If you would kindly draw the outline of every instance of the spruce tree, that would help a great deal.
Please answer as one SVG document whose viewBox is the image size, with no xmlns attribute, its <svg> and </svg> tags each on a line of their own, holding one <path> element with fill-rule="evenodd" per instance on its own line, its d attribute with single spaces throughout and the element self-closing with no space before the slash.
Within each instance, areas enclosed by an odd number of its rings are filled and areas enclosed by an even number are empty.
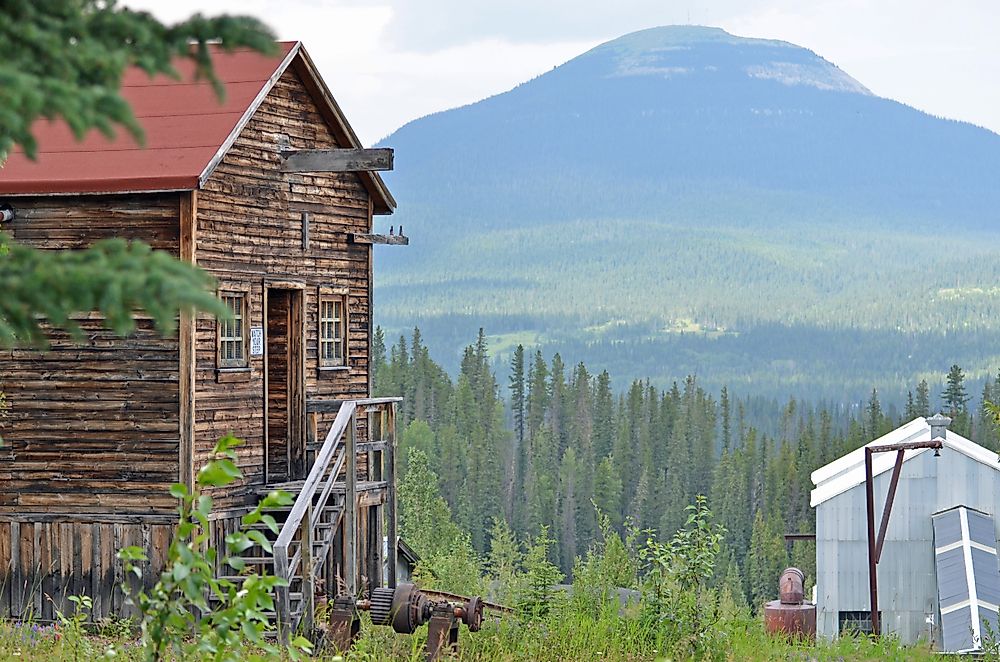
<svg viewBox="0 0 1000 662">
<path fill-rule="evenodd" d="M 908 422 L 918 417 L 917 408 L 912 391 L 907 391 L 907 399 L 904 411 L 904 415 L 901 424 Z"/>
<path fill-rule="evenodd" d="M 731 416 L 730 405 L 727 386 L 723 386 L 721 391 L 720 400 L 720 404 L 722 420 L 722 449 L 727 452 L 731 446 Z"/>
<path fill-rule="evenodd" d="M 964 384 L 964 374 L 961 368 L 956 364 L 951 367 L 946 378 L 946 386 L 942 396 L 942 400 L 945 408 L 953 418 L 965 410 L 968 397 Z"/>
<path fill-rule="evenodd" d="M 511 375 L 509 381 L 509 388 L 511 395 L 511 408 L 513 417 L 514 437 L 519 449 L 523 447 L 525 436 L 525 412 L 526 408 L 525 371 L 525 358 L 523 345 L 519 344 L 514 351 L 511 362 Z"/>
<path fill-rule="evenodd" d="M 611 453 L 614 436 L 614 399 L 611 389 L 610 377 L 606 369 L 598 375 L 594 391 L 594 452 L 596 457 L 605 457 Z"/>
<path fill-rule="evenodd" d="M 548 368 L 540 350 L 536 350 L 535 356 L 528 373 L 527 414 L 527 435 L 534 436 L 542 426 L 545 419 L 549 401 L 548 384 Z"/>
<path fill-rule="evenodd" d="M 582 494 L 578 487 L 579 465 L 575 449 L 571 447 L 565 450 L 560 463 L 559 472 L 558 517 L 558 556 L 560 568 L 567 573 L 571 571 L 576 557 L 579 552 L 578 548 L 579 542 L 577 524 L 581 507 L 580 498 Z"/>
<path fill-rule="evenodd" d="M 942 396 L 943 405 L 952 420 L 950 428 L 962 436 L 971 437 L 971 419 L 966 405 L 969 399 L 964 384 L 964 374 L 961 368 L 956 364 L 950 368 L 946 380 L 946 386 Z"/>
<path fill-rule="evenodd" d="M 614 460 L 610 455 L 602 458 L 596 469 L 594 481 L 594 504 L 599 511 L 608 517 L 617 525 L 624 521 L 621 504 L 622 484 Z"/>
<path fill-rule="evenodd" d="M 930 408 L 930 393 L 927 381 L 923 378 L 918 385 L 916 390 L 915 409 L 916 415 L 920 417 L 927 417 L 931 415 Z"/>
</svg>

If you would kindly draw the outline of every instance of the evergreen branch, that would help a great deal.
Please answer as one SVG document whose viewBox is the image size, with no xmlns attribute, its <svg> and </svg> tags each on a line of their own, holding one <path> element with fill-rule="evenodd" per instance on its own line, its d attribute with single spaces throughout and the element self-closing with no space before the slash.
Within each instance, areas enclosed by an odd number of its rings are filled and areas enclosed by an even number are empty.
<svg viewBox="0 0 1000 662">
<path fill-rule="evenodd" d="M 78 140 L 93 128 L 110 137 L 116 124 L 125 128 L 138 142 L 143 143 L 143 131 L 120 91 L 122 78 L 127 68 L 134 65 L 151 76 L 159 74 L 180 77 L 173 65 L 176 57 L 194 62 L 196 79 L 208 80 L 221 100 L 224 91 L 214 72 L 207 43 L 216 42 L 227 52 L 244 46 L 269 55 L 277 51 L 273 33 L 256 18 L 224 16 L 207 18 L 199 14 L 172 26 L 165 26 L 150 14 L 119 7 L 114 0 L 68 0 L 48 2 L 29 0 L 3 0 L 0 4 L 0 161 L 17 145 L 32 159 L 38 150 L 31 126 L 37 119 L 64 120 Z"/>
<path fill-rule="evenodd" d="M 89 249 L 78 251 L 42 251 L 11 242 L 0 233 L 0 245 L 7 243 L 8 253 L 0 257 L 0 290 L 4 295 L 0 300 L 0 347 L 30 346 L 43 348 L 47 345 L 46 328 L 50 326 L 67 330 L 77 341 L 82 338 L 80 326 L 73 315 L 95 310 L 103 314 L 107 326 L 121 336 L 135 329 L 134 312 L 139 309 L 147 310 L 163 336 L 175 332 L 177 311 L 191 312 L 202 311 L 220 315 L 227 313 L 212 291 L 213 280 L 196 267 L 178 261 L 166 252 L 153 250 L 146 244 L 115 239 L 101 241 Z"/>
</svg>

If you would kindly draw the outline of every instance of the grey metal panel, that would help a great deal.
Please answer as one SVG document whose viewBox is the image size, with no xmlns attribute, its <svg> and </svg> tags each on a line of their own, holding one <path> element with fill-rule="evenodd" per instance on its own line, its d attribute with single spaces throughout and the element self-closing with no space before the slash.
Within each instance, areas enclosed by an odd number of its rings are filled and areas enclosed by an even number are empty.
<svg viewBox="0 0 1000 662">
<path fill-rule="evenodd" d="M 936 559 L 937 581 L 940 607 L 943 609 L 962 601 L 969 599 L 968 583 L 965 564 L 964 551 L 962 546 L 937 555 Z"/>
<path fill-rule="evenodd" d="M 998 568 L 996 555 L 973 547 L 971 551 L 973 569 L 977 596 L 980 601 L 995 605 L 1000 604 L 1000 572 Z"/>
<path fill-rule="evenodd" d="M 996 548 L 996 543 L 995 530 L 993 518 L 972 510 L 968 510 L 968 522 L 970 537 L 972 541 L 979 543 L 988 547 Z"/>
<path fill-rule="evenodd" d="M 935 547 L 939 548 L 960 541 L 962 536 L 961 529 L 960 515 L 957 509 L 953 509 L 933 516 L 934 540 Z"/>
<path fill-rule="evenodd" d="M 947 614 L 943 614 L 941 619 L 942 629 L 942 650 L 947 651 L 959 651 L 973 648 L 973 638 L 971 624 L 971 611 L 968 606 Z"/>
</svg>

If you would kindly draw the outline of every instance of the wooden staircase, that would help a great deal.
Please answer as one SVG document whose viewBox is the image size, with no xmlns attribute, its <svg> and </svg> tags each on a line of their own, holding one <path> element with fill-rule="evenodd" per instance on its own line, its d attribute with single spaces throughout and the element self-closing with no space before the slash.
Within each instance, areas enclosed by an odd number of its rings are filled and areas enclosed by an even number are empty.
<svg viewBox="0 0 1000 662">
<path fill-rule="evenodd" d="M 380 503 L 381 513 L 387 540 L 396 541 L 395 472 L 395 409 L 400 397 L 339 401 L 315 401 L 307 404 L 308 427 L 307 451 L 313 456 L 310 470 L 305 480 L 270 484 L 259 490 L 261 497 L 274 490 L 289 492 L 295 499 L 293 505 L 269 511 L 280 527 L 276 535 L 263 522 L 253 526 L 272 542 L 273 553 L 269 554 L 257 545 L 241 554 L 247 566 L 242 575 L 221 575 L 226 579 L 239 583 L 243 575 L 267 573 L 286 579 L 288 586 L 277 589 L 275 605 L 279 637 L 286 643 L 296 631 L 311 636 L 314 630 L 315 599 L 317 592 L 331 598 L 338 594 L 358 595 L 361 563 L 358 541 L 358 518 L 364 496 Z M 337 416 L 322 443 L 315 443 L 318 414 L 334 412 Z M 383 559 L 380 543 L 377 551 L 379 568 L 387 561 L 390 586 L 395 587 L 396 545 L 388 545 L 388 559 Z M 370 439 L 373 433 L 381 432 L 385 440 L 360 442 L 363 433 Z M 377 578 L 368 577 L 369 590 L 381 584 L 381 570 Z M 364 458 L 364 471 L 359 480 L 359 457 Z M 361 415 L 367 418 L 363 430 L 358 426 Z M 335 576 L 337 586 L 324 580 Z"/>
</svg>

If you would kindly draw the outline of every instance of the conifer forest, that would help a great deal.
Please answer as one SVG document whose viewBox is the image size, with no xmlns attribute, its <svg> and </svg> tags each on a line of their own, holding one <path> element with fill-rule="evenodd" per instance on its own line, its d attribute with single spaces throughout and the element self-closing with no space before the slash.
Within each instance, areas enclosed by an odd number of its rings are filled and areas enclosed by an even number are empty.
<svg viewBox="0 0 1000 662">
<path fill-rule="evenodd" d="M 685 525 L 688 506 L 703 494 L 716 522 L 725 529 L 714 580 L 751 608 L 777 597 L 776 577 L 790 564 L 804 570 L 808 587 L 815 581 L 815 543 L 807 541 L 785 542 L 784 534 L 814 532 L 814 514 L 809 502 L 811 471 L 914 418 L 942 411 L 954 418 L 951 429 L 995 451 L 1000 445 L 986 403 L 1000 391 L 1000 376 L 986 383 L 980 395 L 969 392 L 960 365 L 944 370 L 942 392 L 932 392 L 925 380 L 913 385 L 903 407 L 883 406 L 874 387 L 865 406 L 855 411 L 792 397 L 785 401 L 764 400 L 728 391 L 708 392 L 691 376 L 663 391 L 640 379 L 627 384 L 613 384 L 607 372 L 593 374 L 585 364 L 567 365 L 559 354 L 550 356 L 515 348 L 506 380 L 499 381 L 493 369 L 485 333 L 465 348 L 456 380 L 433 359 L 418 329 L 388 346 L 381 329 L 377 330 L 374 355 L 375 392 L 404 394 L 401 416 L 402 534 L 412 543 L 433 575 L 458 589 L 466 579 L 453 559 L 488 558 L 497 535 L 527 541 L 548 536 L 547 557 L 567 578 L 599 537 L 603 517 L 623 536 L 668 538 Z M 436 514 L 409 512 L 437 503 Z"/>
</svg>

